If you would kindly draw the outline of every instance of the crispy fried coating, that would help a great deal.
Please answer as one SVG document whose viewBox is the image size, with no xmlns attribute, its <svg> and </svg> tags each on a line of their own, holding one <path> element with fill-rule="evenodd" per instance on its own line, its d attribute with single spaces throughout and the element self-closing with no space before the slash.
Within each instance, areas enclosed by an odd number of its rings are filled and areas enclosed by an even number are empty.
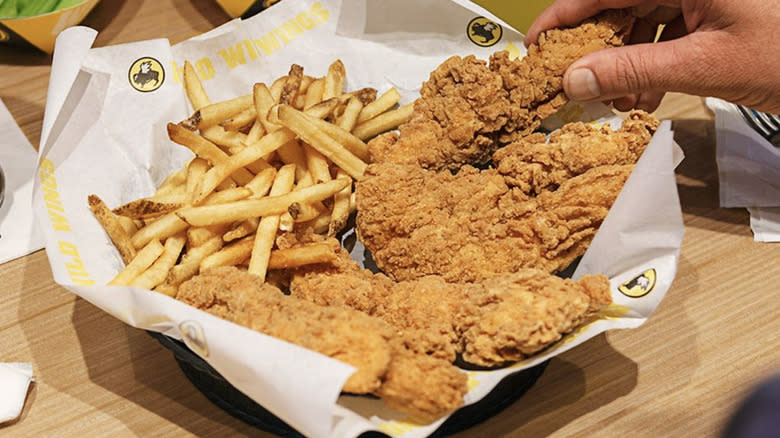
<svg viewBox="0 0 780 438">
<path fill-rule="evenodd" d="M 526 267 L 533 267 L 548 272 L 559 272 L 584 253 L 632 170 L 632 165 L 597 167 L 564 182 L 557 190 L 530 197 L 517 188 L 510 188 L 502 175 L 493 169 L 481 171 L 466 165 L 457 175 L 428 171 L 412 165 L 377 164 L 369 166 L 366 177 L 356 188 L 358 208 L 357 228 L 360 239 L 371 252 L 379 268 L 395 280 L 408 280 L 430 275 L 440 275 L 448 282 L 472 282 L 486 279 L 498 273 L 513 272 Z"/>
<path fill-rule="evenodd" d="M 548 30 L 540 36 L 538 44 L 530 47 L 527 57 L 517 60 L 510 60 L 507 51 L 494 54 L 489 64 L 472 56 L 449 58 L 434 71 L 423 85 L 410 120 L 399 128 L 401 134 L 390 133 L 377 137 L 368 144 L 371 162 L 389 162 L 401 164 L 414 164 L 433 170 L 455 170 L 466 164 L 479 165 L 488 162 L 492 154 L 499 146 L 516 140 L 536 130 L 544 119 L 559 110 L 568 100 L 563 92 L 562 79 L 567 67 L 577 59 L 600 49 L 622 45 L 623 39 L 629 32 L 633 19 L 626 11 L 608 11 L 573 28 Z"/>
<path fill-rule="evenodd" d="M 429 276 L 410 281 L 393 282 L 381 274 L 375 274 L 355 267 L 342 270 L 329 268 L 309 269 L 294 276 L 290 289 L 292 296 L 327 306 L 347 306 L 383 320 L 394 328 L 404 348 L 408 352 L 441 360 L 453 361 L 459 353 L 465 361 L 476 365 L 493 366 L 522 359 L 537 352 L 558 340 L 611 301 L 608 279 L 602 275 L 586 275 L 578 281 L 561 278 L 536 269 L 522 269 L 510 274 L 497 275 L 481 282 L 460 284 L 448 283 L 440 276 Z M 405 374 L 419 370 L 404 370 Z"/>
<path fill-rule="evenodd" d="M 554 190 L 566 180 L 599 166 L 633 164 L 638 160 L 658 127 L 659 121 L 644 111 L 632 111 L 619 130 L 613 131 L 607 126 L 597 127 L 584 123 L 571 123 L 550 135 L 549 142 L 544 134 L 533 134 L 498 150 L 493 156 L 493 163 L 510 187 L 516 187 L 527 194 L 534 195 L 546 191 Z"/>
<path fill-rule="evenodd" d="M 390 342 L 394 331 L 382 321 L 351 309 L 319 306 L 307 301 L 284 296 L 279 289 L 261 282 L 257 277 L 233 267 L 221 267 L 209 270 L 182 284 L 176 298 L 195 307 L 241 325 L 318 352 L 356 367 L 356 372 L 349 378 L 344 387 L 345 391 L 355 393 L 370 393 L 378 389 L 391 361 L 391 347 Z"/>
</svg>

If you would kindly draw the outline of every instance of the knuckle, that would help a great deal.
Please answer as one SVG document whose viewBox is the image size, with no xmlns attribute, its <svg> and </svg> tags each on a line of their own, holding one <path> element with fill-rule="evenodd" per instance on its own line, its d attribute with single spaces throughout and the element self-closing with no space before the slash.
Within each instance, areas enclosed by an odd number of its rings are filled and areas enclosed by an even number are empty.
<svg viewBox="0 0 780 438">
<path fill-rule="evenodd" d="M 615 78 L 618 83 L 617 85 L 625 91 L 631 93 L 641 92 L 649 87 L 650 82 L 644 60 L 639 57 L 618 56 L 614 58 L 614 66 Z"/>
</svg>

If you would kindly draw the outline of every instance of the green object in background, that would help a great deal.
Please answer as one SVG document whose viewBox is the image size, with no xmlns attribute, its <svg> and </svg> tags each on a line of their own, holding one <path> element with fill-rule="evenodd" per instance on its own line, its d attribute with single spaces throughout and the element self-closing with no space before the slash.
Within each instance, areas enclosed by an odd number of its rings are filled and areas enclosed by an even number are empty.
<svg viewBox="0 0 780 438">
<path fill-rule="evenodd" d="M 44 14 L 54 10 L 59 0 L 22 0 L 19 10 L 19 17 L 24 17 Z"/>
<path fill-rule="evenodd" d="M 17 0 L 0 0 L 0 19 L 15 18 L 18 14 L 17 4 Z"/>
<path fill-rule="evenodd" d="M 85 0 L 59 0 L 54 10 L 58 10 L 67 8 L 81 3 Z"/>
<path fill-rule="evenodd" d="M 546 7 L 553 3 L 553 0 L 525 0 L 521 1 L 513 0 L 472 0 L 506 22 L 514 28 L 525 34 L 533 21 Z"/>
</svg>

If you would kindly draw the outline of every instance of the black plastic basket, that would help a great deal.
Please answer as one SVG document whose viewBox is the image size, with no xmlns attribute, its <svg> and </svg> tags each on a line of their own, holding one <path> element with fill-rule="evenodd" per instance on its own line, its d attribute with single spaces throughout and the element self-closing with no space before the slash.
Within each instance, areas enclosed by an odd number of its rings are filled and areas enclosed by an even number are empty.
<svg viewBox="0 0 780 438">
<path fill-rule="evenodd" d="M 304 438 L 304 436 L 245 395 L 229 383 L 205 361 L 194 353 L 183 343 L 156 332 L 147 332 L 164 346 L 172 351 L 177 362 L 186 376 L 208 399 L 231 415 L 262 430 L 287 438 Z M 548 361 L 537 366 L 505 377 L 488 395 L 478 402 L 462 408 L 457 411 L 433 433 L 430 437 L 443 437 L 469 428 L 497 414 L 518 399 L 533 386 L 546 368 Z M 363 433 L 360 438 L 388 437 L 387 435 L 376 432 Z"/>
</svg>

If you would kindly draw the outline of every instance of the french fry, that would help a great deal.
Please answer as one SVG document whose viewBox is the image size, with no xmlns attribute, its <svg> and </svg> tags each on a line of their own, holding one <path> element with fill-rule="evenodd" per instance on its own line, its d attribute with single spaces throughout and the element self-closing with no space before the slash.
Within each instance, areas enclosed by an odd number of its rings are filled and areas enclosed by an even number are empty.
<svg viewBox="0 0 780 438">
<path fill-rule="evenodd" d="M 352 97 L 356 97 L 364 106 L 367 105 L 376 100 L 377 93 L 376 89 L 370 87 L 366 87 L 355 91 L 342 94 L 341 99 L 347 100 Z"/>
<path fill-rule="evenodd" d="M 238 154 L 230 157 L 222 163 L 211 168 L 204 176 L 200 194 L 196 200 L 196 204 L 200 203 L 203 199 L 211 193 L 220 183 L 237 170 L 251 163 L 255 162 L 265 155 L 276 150 L 295 137 L 291 131 L 281 129 L 265 136 L 258 142 L 248 146 Z"/>
<path fill-rule="evenodd" d="M 280 96 L 278 101 L 283 104 L 287 104 L 292 105 L 297 97 L 303 77 L 303 67 L 294 63 L 290 69 L 289 73 L 284 82 Z"/>
<path fill-rule="evenodd" d="M 210 104 L 211 103 L 200 80 L 191 64 L 185 60 L 183 76 L 183 81 L 186 93 L 194 110 L 198 110 Z"/>
<path fill-rule="evenodd" d="M 163 252 L 164 248 L 160 241 L 155 239 L 148 242 L 141 250 L 137 252 L 135 257 L 107 284 L 111 285 L 130 285 L 132 281 L 153 264 Z"/>
<path fill-rule="evenodd" d="M 263 125 L 267 133 L 271 133 L 279 129 L 279 125 L 271 123 L 268 119 L 268 111 L 275 105 L 275 101 L 266 85 L 262 83 L 256 83 L 253 88 L 253 103 L 257 111 L 258 119 Z"/>
<path fill-rule="evenodd" d="M 142 248 L 150 242 L 154 240 L 164 240 L 183 231 L 188 228 L 188 224 L 179 218 L 176 212 L 172 212 L 161 217 L 142 228 L 131 237 L 131 242 L 136 249 Z M 225 206 L 230 204 L 221 204 Z"/>
<path fill-rule="evenodd" d="M 294 230 L 295 223 L 294 220 L 289 212 L 285 212 L 278 217 L 280 218 L 279 225 L 279 230 L 285 232 L 290 232 Z"/>
<path fill-rule="evenodd" d="M 350 133 L 357 123 L 357 119 L 364 106 L 362 102 L 358 98 L 353 96 L 348 101 L 343 114 L 339 118 L 337 122 L 338 127 Z"/>
<path fill-rule="evenodd" d="M 209 163 L 204 158 L 197 157 L 190 161 L 187 167 L 186 192 L 186 201 L 188 205 L 192 205 L 197 198 L 200 192 L 200 189 L 203 178 L 209 167 Z"/>
<path fill-rule="evenodd" d="M 113 213 L 133 219 L 149 219 L 159 217 L 176 210 L 182 207 L 182 204 L 174 203 L 167 203 L 159 202 L 145 198 L 142 198 L 123 205 L 113 210 Z"/>
<path fill-rule="evenodd" d="M 324 86 L 325 82 L 324 78 L 320 78 L 314 80 L 309 86 L 306 92 L 304 103 L 304 109 L 308 109 L 313 106 L 321 102 L 323 99 Z"/>
<path fill-rule="evenodd" d="M 218 251 L 225 245 L 220 235 L 211 235 L 213 236 L 196 246 L 189 246 L 187 250 L 181 258 L 181 264 L 193 264 L 191 263 L 199 264 L 205 257 Z M 179 284 L 179 283 L 167 281 L 170 283 L 175 284 Z"/>
<path fill-rule="evenodd" d="M 214 166 L 220 165 L 228 160 L 228 155 L 213 143 L 203 137 L 176 124 L 170 123 L 167 126 L 169 136 L 172 141 L 189 149 L 198 156 L 207 160 Z M 236 182 L 243 185 L 251 181 L 253 175 L 245 169 L 238 169 L 230 178 L 235 178 Z"/>
<path fill-rule="evenodd" d="M 171 297 L 175 297 L 178 291 L 178 287 L 165 283 L 159 285 L 154 288 L 154 291 Z"/>
<path fill-rule="evenodd" d="M 252 126 L 252 127 L 246 137 L 246 141 L 244 142 L 244 146 L 252 144 L 260 140 L 266 132 L 264 127 L 257 117 L 256 118 Z M 255 112 L 255 116 L 257 116 L 256 111 Z"/>
<path fill-rule="evenodd" d="M 393 87 L 384 93 L 376 100 L 368 104 L 366 104 L 357 119 L 358 124 L 374 118 L 387 111 L 399 102 L 401 98 L 400 93 Z"/>
<path fill-rule="evenodd" d="M 307 75 L 303 75 L 298 92 L 298 96 L 303 96 L 307 93 L 308 89 L 312 82 L 316 79 L 312 77 Z"/>
<path fill-rule="evenodd" d="M 200 247 L 217 236 L 222 241 L 222 236 L 229 228 L 231 224 L 227 223 L 223 224 L 219 224 L 206 227 L 191 227 L 186 230 L 187 240 L 187 246 L 189 252 L 194 248 Z"/>
<path fill-rule="evenodd" d="M 185 184 L 187 172 L 186 167 L 168 175 L 163 181 L 155 192 L 154 197 L 156 197 L 172 193 L 178 190 Z"/>
<path fill-rule="evenodd" d="M 236 187 L 212 193 L 203 200 L 202 205 L 213 205 L 237 201 L 248 198 L 254 193 L 249 189 L 245 187 Z"/>
<path fill-rule="evenodd" d="M 200 131 L 201 135 L 209 141 L 222 148 L 229 150 L 238 150 L 243 149 L 244 145 L 250 143 L 247 135 L 237 131 L 227 131 L 223 126 L 215 125 Z"/>
<path fill-rule="evenodd" d="M 286 269 L 321 263 L 331 263 L 336 260 L 337 256 L 332 245 L 325 243 L 315 243 L 296 247 L 271 251 L 267 269 Z"/>
<path fill-rule="evenodd" d="M 309 116 L 309 120 L 319 129 L 327 135 L 342 145 L 353 154 L 364 161 L 368 161 L 369 158 L 368 147 L 365 142 L 348 131 L 343 129 L 338 126 L 316 118 Z"/>
<path fill-rule="evenodd" d="M 203 259 L 200 265 L 200 271 L 202 272 L 208 269 L 223 266 L 233 266 L 241 264 L 250 257 L 254 241 L 254 236 L 248 236 L 227 246 Z"/>
<path fill-rule="evenodd" d="M 280 99 L 284 85 L 287 79 L 287 76 L 282 76 L 274 81 L 269 89 L 269 91 L 272 97 L 274 104 L 278 103 Z"/>
<path fill-rule="evenodd" d="M 345 69 L 343 64 L 340 60 L 336 60 L 331 64 L 325 77 L 322 100 L 326 100 L 331 98 L 340 96 L 342 93 L 346 74 L 345 73 Z"/>
<path fill-rule="evenodd" d="M 309 222 L 301 223 L 300 226 L 304 229 L 309 228 L 313 232 L 317 234 L 324 234 L 328 232 L 331 219 L 330 215 L 322 215 Z"/>
<path fill-rule="evenodd" d="M 195 111 L 193 115 L 180 123 L 184 127 L 191 130 L 201 130 L 218 124 L 240 113 L 252 105 L 252 95 L 248 94 L 232 99 L 207 105 Z"/>
<path fill-rule="evenodd" d="M 257 112 L 253 105 L 241 112 L 226 120 L 219 124 L 227 131 L 237 131 L 255 121 L 257 117 Z"/>
<path fill-rule="evenodd" d="M 227 243 L 247 236 L 255 233 L 260 222 L 259 218 L 250 218 L 245 220 L 237 225 L 232 229 L 226 232 L 222 237 L 223 241 Z"/>
<path fill-rule="evenodd" d="M 271 167 L 257 174 L 245 187 L 252 192 L 250 198 L 255 199 L 265 196 L 269 192 L 276 174 L 277 172 L 275 168 Z"/>
<path fill-rule="evenodd" d="M 364 141 L 365 141 L 381 133 L 389 131 L 408 121 L 412 114 L 413 110 L 413 104 L 411 103 L 397 109 L 386 112 L 374 118 L 359 124 L 353 129 L 352 134 Z"/>
<path fill-rule="evenodd" d="M 357 180 L 362 178 L 367 164 L 361 160 L 340 144 L 324 133 L 303 113 L 287 105 L 280 105 L 279 110 L 279 117 L 284 124 L 304 141 L 316 149 L 338 166 L 343 169 L 353 178 Z"/>
<path fill-rule="evenodd" d="M 131 285 L 148 289 L 151 289 L 165 281 L 169 271 L 175 264 L 184 246 L 186 238 L 182 235 L 169 237 L 164 244 L 164 251 L 150 267 L 132 281 Z"/>
<path fill-rule="evenodd" d="M 319 200 L 311 203 L 295 203 L 288 207 L 288 212 L 282 215 L 282 223 L 279 228 L 284 231 L 291 231 L 294 227 L 294 223 L 302 222 L 306 222 L 311 220 L 327 211 L 324 205 Z M 299 191 L 314 184 L 314 180 L 311 174 L 307 172 L 297 183 L 294 191 Z"/>
<path fill-rule="evenodd" d="M 138 227 L 133 219 L 124 216 L 116 215 L 115 217 L 120 225 L 127 235 L 129 241 L 129 237 L 137 231 Z M 124 262 L 127 263 L 127 261 Z"/>
<path fill-rule="evenodd" d="M 281 147 L 276 151 L 279 158 L 284 164 L 294 164 L 296 172 L 296 181 L 299 181 L 308 171 L 305 153 L 300 143 L 296 140 L 292 140 Z"/>
<path fill-rule="evenodd" d="M 280 219 L 279 215 L 264 215 L 257 226 L 257 230 L 253 241 L 249 263 L 248 272 L 257 275 L 264 281 L 266 275 L 270 253 L 276 238 L 276 231 L 279 227 Z M 294 165 L 285 165 L 278 171 L 270 193 L 270 197 L 278 197 L 287 194 L 293 187 L 295 176 L 295 169 Z"/>
<path fill-rule="evenodd" d="M 321 201 L 328 198 L 348 185 L 351 182 L 342 178 L 324 183 L 318 184 L 280 196 L 271 196 L 255 200 L 245 200 L 219 205 L 184 208 L 175 213 L 184 221 L 193 226 L 206 226 L 243 220 L 253 217 L 265 216 L 279 214 L 286 212 L 289 206 L 294 203 L 310 203 L 316 201 Z"/>
<path fill-rule="evenodd" d="M 328 236 L 334 236 L 343 229 L 347 222 L 350 214 L 350 198 L 352 191 L 351 184 L 334 195 L 334 201 L 331 215 L 331 219 L 328 230 Z M 337 178 L 349 178 L 343 170 L 339 169 L 337 172 Z"/>
<path fill-rule="evenodd" d="M 331 115 L 339 104 L 338 99 L 333 99 L 325 100 L 306 109 L 305 112 L 306 114 L 319 119 L 324 119 Z"/>
<path fill-rule="evenodd" d="M 306 159 L 306 165 L 315 182 L 325 182 L 331 180 L 329 165 L 327 160 L 324 156 L 311 146 L 304 143 L 303 147 Z"/>
<path fill-rule="evenodd" d="M 136 256 L 136 250 L 130 240 L 130 236 L 120 222 L 119 218 L 113 213 L 108 208 L 102 200 L 97 195 L 88 195 L 88 203 L 95 217 L 111 240 L 118 251 L 124 263 L 127 264 Z"/>
</svg>

